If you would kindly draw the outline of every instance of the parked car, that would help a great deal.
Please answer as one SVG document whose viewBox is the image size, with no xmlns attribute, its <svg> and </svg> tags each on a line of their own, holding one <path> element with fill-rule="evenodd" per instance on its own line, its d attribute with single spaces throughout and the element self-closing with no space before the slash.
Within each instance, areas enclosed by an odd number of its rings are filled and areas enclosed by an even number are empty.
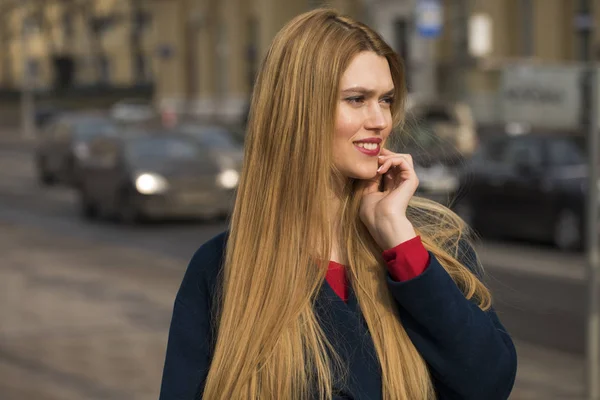
<svg viewBox="0 0 600 400">
<path fill-rule="evenodd" d="M 465 158 L 456 148 L 451 141 L 441 138 L 435 134 L 431 126 L 422 122 L 417 124 L 410 120 L 404 127 L 403 131 L 395 135 L 396 142 L 391 145 L 392 152 L 407 153 L 413 157 L 414 167 L 420 182 L 417 190 L 416 195 L 430 199 L 446 206 L 451 206 L 458 188 L 460 171 L 465 162 Z"/>
<path fill-rule="evenodd" d="M 90 147 L 90 157 L 83 170 L 79 195 L 82 214 L 88 218 L 115 216 L 119 222 L 134 223 L 144 219 L 157 219 L 173 217 L 189 217 L 212 218 L 226 215 L 230 212 L 239 178 L 239 165 L 231 160 L 219 158 L 211 149 L 199 145 L 197 141 L 177 131 L 156 130 L 132 131 L 118 138 L 97 138 Z"/>
<path fill-rule="evenodd" d="M 35 112 L 34 116 L 35 124 L 37 129 L 43 129 L 47 123 L 48 123 L 59 115 L 70 111 L 67 108 L 58 106 L 46 105 L 39 105 L 35 107 Z"/>
<path fill-rule="evenodd" d="M 550 241 L 561 249 L 568 250 L 581 248 L 586 224 L 584 216 L 587 181 L 585 138 L 577 133 L 541 131 L 534 131 L 516 136 L 502 135 L 491 135 L 483 141 L 461 176 L 455 209 L 469 224 L 482 233 L 491 233 L 505 236 Z"/>
<path fill-rule="evenodd" d="M 187 135 L 197 140 L 200 145 L 205 148 L 210 149 L 220 158 L 231 158 L 234 162 L 242 164 L 243 156 L 243 146 L 235 138 L 236 134 L 226 127 L 214 124 L 188 123 L 184 122 L 178 126 L 177 131 Z"/>
<path fill-rule="evenodd" d="M 467 158 L 471 156 L 476 149 L 478 140 L 477 127 L 470 107 L 466 103 L 446 101 L 434 99 L 413 99 L 411 98 L 407 105 L 406 116 L 408 125 L 424 125 L 438 138 L 457 150 L 462 156 Z"/>
<path fill-rule="evenodd" d="M 133 123 L 150 120 L 157 117 L 158 113 L 154 106 L 148 101 L 144 99 L 132 98 L 122 99 L 111 106 L 110 113 L 111 117 L 117 121 L 124 123 Z"/>
<path fill-rule="evenodd" d="M 89 154 L 88 142 L 98 135 L 117 135 L 119 128 L 110 118 L 99 112 L 62 113 L 48 122 L 44 129 L 40 131 L 35 152 L 35 161 L 38 175 L 40 182 L 47 185 L 59 182 L 77 186 L 79 179 L 79 165 Z"/>
</svg>

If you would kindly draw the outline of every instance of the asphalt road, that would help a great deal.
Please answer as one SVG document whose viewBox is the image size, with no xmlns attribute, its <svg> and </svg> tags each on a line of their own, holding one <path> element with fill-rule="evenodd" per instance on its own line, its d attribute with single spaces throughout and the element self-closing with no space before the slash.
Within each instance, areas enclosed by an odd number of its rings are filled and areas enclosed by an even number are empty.
<svg viewBox="0 0 600 400">
<path fill-rule="evenodd" d="M 560 253 L 550 248 L 530 243 L 483 242 L 478 248 L 483 264 L 487 271 L 487 279 L 496 299 L 496 309 L 507 328 L 515 338 L 549 348 L 579 354 L 583 353 L 587 284 L 584 274 L 584 260 L 581 255 Z M 75 193 L 68 189 L 59 187 L 43 188 L 36 181 L 31 155 L 25 148 L 0 149 L 0 220 L 32 226 L 62 237 L 81 237 L 105 243 L 116 244 L 128 248 L 150 250 L 159 254 L 173 256 L 181 260 L 180 268 L 182 274 L 188 260 L 199 245 L 225 228 L 226 222 L 203 223 L 186 223 L 178 222 L 147 224 L 137 227 L 125 227 L 106 222 L 89 222 L 79 218 Z"/>
</svg>

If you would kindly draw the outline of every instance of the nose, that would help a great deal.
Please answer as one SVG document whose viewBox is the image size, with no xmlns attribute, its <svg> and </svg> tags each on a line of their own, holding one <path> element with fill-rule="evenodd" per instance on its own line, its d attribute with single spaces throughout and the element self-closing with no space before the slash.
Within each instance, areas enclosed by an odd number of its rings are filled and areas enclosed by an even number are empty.
<svg viewBox="0 0 600 400">
<path fill-rule="evenodd" d="M 386 117 L 386 112 L 390 111 L 385 109 L 384 110 L 380 103 L 376 103 L 371 105 L 368 109 L 367 113 L 368 113 L 365 123 L 365 128 L 371 130 L 375 130 L 379 131 L 384 130 L 386 127 L 387 129 L 388 121 Z"/>
</svg>

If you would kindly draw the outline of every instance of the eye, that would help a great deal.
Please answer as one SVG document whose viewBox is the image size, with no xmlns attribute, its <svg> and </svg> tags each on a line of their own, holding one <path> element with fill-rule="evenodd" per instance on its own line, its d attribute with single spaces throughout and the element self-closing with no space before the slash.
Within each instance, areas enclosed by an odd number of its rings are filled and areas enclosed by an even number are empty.
<svg viewBox="0 0 600 400">
<path fill-rule="evenodd" d="M 393 96 L 389 96 L 382 98 L 382 101 L 387 104 L 389 105 L 393 104 L 395 100 Z"/>
<path fill-rule="evenodd" d="M 364 96 L 353 96 L 345 99 L 345 100 L 351 104 L 356 105 L 364 104 L 365 98 Z"/>
</svg>

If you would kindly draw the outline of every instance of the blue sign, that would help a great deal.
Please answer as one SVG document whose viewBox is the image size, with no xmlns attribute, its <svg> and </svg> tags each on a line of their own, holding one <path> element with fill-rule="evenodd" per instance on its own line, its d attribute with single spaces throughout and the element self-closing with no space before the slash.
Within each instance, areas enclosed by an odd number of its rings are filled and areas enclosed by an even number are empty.
<svg viewBox="0 0 600 400">
<path fill-rule="evenodd" d="M 419 34 L 424 37 L 433 38 L 437 37 L 442 33 L 443 19 L 443 8 L 439 0 L 417 0 L 416 9 L 416 27 Z"/>
</svg>

